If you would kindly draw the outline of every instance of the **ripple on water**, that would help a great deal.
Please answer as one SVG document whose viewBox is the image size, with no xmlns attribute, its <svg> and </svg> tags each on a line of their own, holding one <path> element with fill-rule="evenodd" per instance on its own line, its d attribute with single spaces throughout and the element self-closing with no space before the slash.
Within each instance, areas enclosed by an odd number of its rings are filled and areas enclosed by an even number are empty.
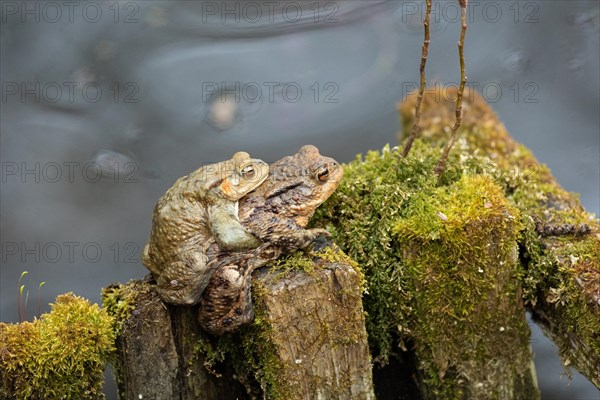
<svg viewBox="0 0 600 400">
<path fill-rule="evenodd" d="M 214 128 L 220 131 L 227 131 L 236 127 L 240 127 L 244 118 L 258 111 L 264 96 L 263 89 L 258 83 L 252 82 L 214 82 L 207 90 L 211 94 L 204 105 L 204 121 Z"/>
<path fill-rule="evenodd" d="M 106 149 L 101 149 L 93 156 L 90 162 L 97 168 L 101 177 L 107 179 L 113 179 L 123 177 L 131 174 L 133 170 L 137 170 L 137 165 L 135 160 L 131 157 L 121 153 Z"/>
<path fill-rule="evenodd" d="M 598 32 L 600 29 L 600 11 L 597 7 L 595 9 L 583 11 L 572 14 L 567 17 L 567 23 L 577 30 L 588 32 Z"/>
<path fill-rule="evenodd" d="M 502 68 L 510 72 L 517 73 L 524 72 L 528 68 L 530 61 L 529 55 L 523 50 L 519 49 L 508 49 L 503 53 L 502 58 Z"/>
</svg>

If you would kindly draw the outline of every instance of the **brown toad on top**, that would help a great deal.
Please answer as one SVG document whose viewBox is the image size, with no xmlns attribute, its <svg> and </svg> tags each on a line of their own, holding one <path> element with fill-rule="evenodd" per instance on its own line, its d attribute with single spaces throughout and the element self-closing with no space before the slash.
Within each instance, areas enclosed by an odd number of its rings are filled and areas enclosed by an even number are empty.
<svg viewBox="0 0 600 400">
<path fill-rule="evenodd" d="M 219 245 L 219 250 L 235 250 L 253 248 L 260 244 L 255 238 L 247 233 L 238 220 L 238 200 L 261 184 L 268 177 L 268 165 L 261 160 L 253 159 L 246 152 L 237 152 L 230 160 L 205 166 L 177 180 L 173 186 L 160 198 L 154 209 L 152 229 L 149 241 L 145 247 L 142 258 L 143 264 L 151 271 L 157 282 L 156 291 L 165 302 L 173 304 L 196 304 L 214 269 L 208 263 L 211 253 L 216 253 L 215 242 Z"/>
<path fill-rule="evenodd" d="M 334 159 L 320 155 L 316 146 L 305 145 L 295 155 L 286 157 L 271 165 L 269 178 L 253 192 L 240 200 L 239 216 L 243 226 L 265 244 L 253 251 L 238 254 L 236 260 L 234 255 L 215 261 L 219 264 L 203 294 L 200 303 L 199 320 L 204 329 L 212 333 L 219 334 L 231 331 L 253 319 L 250 282 L 252 271 L 278 256 L 281 251 L 289 252 L 306 247 L 319 235 L 329 235 L 325 229 L 304 229 L 317 207 L 325 201 L 337 187 L 343 176 L 343 169 Z"/>
<path fill-rule="evenodd" d="M 343 171 L 341 167 L 334 159 L 320 155 L 319 151 L 315 146 L 305 145 L 295 155 L 285 157 L 271 165 L 269 178 L 255 190 L 240 200 L 239 218 L 245 228 L 264 243 L 272 243 L 280 246 L 290 251 L 306 247 L 313 239 L 322 234 L 329 235 L 325 229 L 304 229 L 318 206 L 324 202 L 333 192 L 339 184 L 343 175 Z"/>
</svg>

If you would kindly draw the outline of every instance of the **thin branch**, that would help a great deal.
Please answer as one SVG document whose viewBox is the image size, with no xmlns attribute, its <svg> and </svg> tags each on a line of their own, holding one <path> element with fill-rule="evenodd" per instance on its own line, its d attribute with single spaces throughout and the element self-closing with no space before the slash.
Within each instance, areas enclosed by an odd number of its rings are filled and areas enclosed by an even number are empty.
<svg viewBox="0 0 600 400">
<path fill-rule="evenodd" d="M 421 105 L 426 85 L 425 69 L 428 53 L 428 49 L 430 41 L 430 17 L 432 5 L 432 0 L 426 0 L 426 13 L 424 23 L 424 38 L 422 48 L 422 53 L 420 65 L 420 85 L 415 107 L 415 117 L 413 123 L 412 130 L 403 150 L 402 156 L 405 157 L 409 154 L 413 143 L 420 134 L 421 132 L 420 122 L 421 112 Z"/>
<path fill-rule="evenodd" d="M 436 167 L 435 172 L 438 177 L 444 172 L 449 153 L 456 140 L 457 131 L 461 125 L 462 119 L 462 102 L 464 90 L 467 80 L 465 71 L 464 50 L 464 41 L 467 28 L 466 17 L 466 12 L 467 0 L 458 0 L 461 7 L 461 18 L 462 24 L 460 38 L 458 45 L 461 74 L 461 82 L 457 94 L 455 114 L 455 122 L 452 128 L 450 138 L 443 150 L 442 155 Z"/>
</svg>

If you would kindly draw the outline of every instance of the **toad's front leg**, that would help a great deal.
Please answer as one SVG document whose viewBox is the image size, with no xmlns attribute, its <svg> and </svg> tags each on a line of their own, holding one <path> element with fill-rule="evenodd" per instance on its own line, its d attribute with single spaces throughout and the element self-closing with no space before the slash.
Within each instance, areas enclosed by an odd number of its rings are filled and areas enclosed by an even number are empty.
<svg viewBox="0 0 600 400">
<path fill-rule="evenodd" d="M 271 243 L 285 249 L 289 252 L 305 248 L 313 242 L 317 238 L 321 236 L 331 237 L 330 233 L 326 230 L 321 228 L 307 229 L 303 228 L 292 220 L 275 216 L 271 216 L 266 223 L 256 223 L 252 221 L 245 222 L 245 226 L 262 241 L 266 243 Z"/>
</svg>

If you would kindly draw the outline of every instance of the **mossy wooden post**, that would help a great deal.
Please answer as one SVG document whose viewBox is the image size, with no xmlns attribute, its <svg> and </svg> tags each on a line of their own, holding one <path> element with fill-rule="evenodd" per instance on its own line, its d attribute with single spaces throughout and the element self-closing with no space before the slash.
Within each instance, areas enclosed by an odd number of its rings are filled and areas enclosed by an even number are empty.
<svg viewBox="0 0 600 400">
<path fill-rule="evenodd" d="M 105 306 L 117 320 L 117 343 L 116 366 L 122 399 L 242 399 L 250 396 L 246 393 L 271 399 L 304 399 L 309 398 L 332 399 L 346 398 L 359 399 L 373 399 L 371 368 L 361 300 L 361 276 L 355 269 L 343 263 L 318 261 L 303 258 L 301 264 L 311 272 L 293 271 L 268 273 L 265 269 L 254 272 L 253 293 L 256 316 L 254 323 L 238 332 L 218 338 L 205 334 L 197 324 L 195 307 L 168 307 L 161 302 L 148 282 L 137 281 L 105 288 L 103 295 Z M 218 358 L 216 365 L 211 357 Z"/>
<path fill-rule="evenodd" d="M 491 173 L 503 187 L 507 196 L 519 211 L 524 226 L 519 239 L 524 275 L 521 279 L 523 283 L 523 297 L 535 320 L 541 324 L 545 331 L 558 345 L 564 364 L 573 366 L 600 389 L 600 225 L 581 206 L 576 196 L 563 190 L 551 174 L 548 168 L 538 162 L 528 149 L 513 140 L 497 117 L 479 94 L 471 89 L 465 93 L 465 102 L 463 126 L 459 132 L 462 143 L 460 151 L 463 156 L 477 154 L 488 158 Z M 443 146 L 447 138 L 443 128 L 452 123 L 455 91 L 427 90 L 423 104 L 422 132 L 421 140 L 428 146 Z M 414 107 L 417 96 L 413 92 L 399 107 L 405 134 L 412 124 Z"/>
<path fill-rule="evenodd" d="M 202 365 L 203 358 L 194 351 L 196 344 L 203 336 L 196 318 L 197 309 L 190 307 L 169 307 L 164 304 L 148 282 L 140 281 L 131 281 L 125 285 L 115 284 L 103 289 L 103 302 L 109 313 L 116 319 L 117 343 L 113 366 L 119 389 L 120 398 L 124 400 L 145 399 L 181 399 L 179 400 L 237 398 L 244 394 L 244 389 L 231 378 L 231 372 L 220 379 L 208 373 Z"/>
<path fill-rule="evenodd" d="M 292 272 L 285 278 L 266 275 L 259 277 L 261 287 L 258 302 L 258 315 L 264 324 L 262 338 L 269 343 L 271 354 L 258 355 L 264 360 L 268 375 L 267 398 L 290 399 L 374 399 L 371 364 L 364 322 L 364 314 L 361 301 L 360 276 L 351 266 L 338 263 L 329 263 L 308 274 L 301 272 Z"/>
<path fill-rule="evenodd" d="M 529 331 L 521 298 L 519 274 L 517 240 L 520 226 L 518 211 L 506 200 L 500 187 L 487 176 L 464 177 L 449 187 L 439 189 L 430 200 L 430 205 L 424 212 L 400 221 L 396 227 L 405 264 L 417 274 L 414 297 L 415 315 L 414 342 L 421 391 L 424 399 L 534 399 L 539 396 L 529 345 Z"/>
<path fill-rule="evenodd" d="M 433 144 L 416 140 L 408 157 L 403 157 L 400 149 L 387 146 L 381 151 L 370 151 L 344 166 L 344 180 L 330 198 L 317 211 L 313 222 L 316 226 L 327 227 L 342 250 L 355 259 L 363 269 L 366 281 L 366 290 L 363 300 L 367 314 L 366 323 L 373 355 L 385 369 L 386 362 L 394 357 L 401 358 L 396 376 L 401 381 L 409 368 L 417 377 L 420 392 L 425 399 L 539 399 L 522 294 L 530 286 L 522 281 L 524 272 L 519 256 L 519 247 L 526 224 L 524 211 L 510 198 L 503 171 L 489 158 L 468 150 L 461 136 L 449 155 L 444 172 L 439 177 L 435 172 L 442 148 L 448 139 L 448 127 L 454 123 L 454 103 L 451 99 L 448 106 L 435 103 L 426 94 L 421 122 L 425 138 L 433 129 L 441 139 Z M 465 97 L 465 118 L 477 129 L 484 129 L 491 121 L 482 119 L 468 120 L 473 105 Z M 414 116 L 414 101 L 403 107 L 404 115 Z M 406 118 L 404 127 L 410 126 L 413 121 Z M 387 371 L 380 379 L 386 379 L 392 374 Z"/>
</svg>

